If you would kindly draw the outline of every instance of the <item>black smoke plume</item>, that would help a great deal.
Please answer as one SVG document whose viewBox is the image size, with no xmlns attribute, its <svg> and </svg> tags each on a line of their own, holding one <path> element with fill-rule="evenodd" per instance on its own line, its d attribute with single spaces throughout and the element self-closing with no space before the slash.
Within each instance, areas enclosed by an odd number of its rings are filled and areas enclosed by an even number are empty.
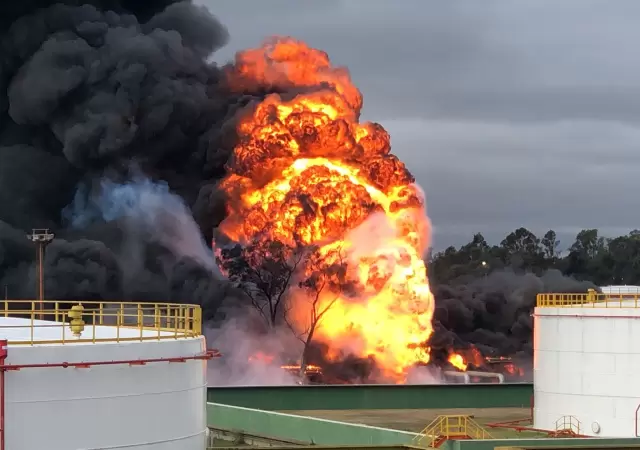
<svg viewBox="0 0 640 450">
<path fill-rule="evenodd" d="M 436 284 L 432 287 L 436 301 L 436 308 L 434 316 L 434 335 L 431 341 L 432 352 L 435 359 L 444 360 L 451 350 L 460 350 L 463 354 L 472 346 L 478 349 L 483 356 L 511 357 L 521 366 L 530 367 L 533 350 L 533 313 L 538 293 L 586 293 L 588 289 L 600 290 L 597 286 L 587 281 L 579 281 L 564 275 L 558 270 L 552 269 L 539 276 L 532 273 L 517 273 L 512 270 L 500 270 L 458 285 L 440 285 Z"/>
<path fill-rule="evenodd" d="M 135 172 L 166 187 L 165 196 L 178 195 L 189 207 L 177 213 L 195 217 L 207 240 L 224 215 L 224 201 L 216 192 L 215 183 L 224 173 L 224 165 L 233 146 L 235 116 L 253 97 L 230 95 L 223 86 L 220 69 L 206 59 L 227 41 L 227 31 L 206 9 L 184 1 L 66 1 L 56 2 L 27 0 L 19 2 L 2 2 L 0 9 L 0 227 L 0 288 L 11 298 L 32 298 L 35 293 L 34 248 L 24 235 L 33 228 L 50 228 L 57 236 L 47 250 L 45 264 L 45 285 L 48 298 L 97 300 L 102 299 L 157 300 L 198 302 L 206 307 L 205 316 L 212 317 L 222 299 L 234 293 L 233 289 L 181 248 L 175 252 L 162 236 L 174 232 L 179 217 L 163 218 L 164 229 L 126 217 L 107 217 L 89 214 L 94 197 L 107 195 L 102 180 L 129 181 L 134 165 Z"/>
</svg>

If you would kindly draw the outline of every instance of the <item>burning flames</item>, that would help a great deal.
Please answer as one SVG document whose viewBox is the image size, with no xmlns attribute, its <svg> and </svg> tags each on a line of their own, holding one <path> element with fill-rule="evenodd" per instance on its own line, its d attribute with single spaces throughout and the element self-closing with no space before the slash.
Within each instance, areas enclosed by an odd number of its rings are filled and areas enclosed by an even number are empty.
<svg viewBox="0 0 640 450">
<path fill-rule="evenodd" d="M 465 360 L 462 355 L 455 353 L 454 353 L 449 356 L 448 361 L 450 364 L 459 370 L 464 371 L 466 371 L 468 366 L 467 362 Z"/>
<path fill-rule="evenodd" d="M 275 356 L 261 351 L 257 351 L 248 357 L 248 362 L 257 364 L 268 365 L 274 364 L 275 360 Z M 284 364 L 280 366 L 281 369 L 292 372 L 298 372 L 301 368 L 300 364 Z M 309 364 L 305 366 L 305 373 L 321 373 L 322 369 L 318 365 Z"/>
<path fill-rule="evenodd" d="M 321 373 L 322 371 L 321 367 L 316 365 L 315 365 L 310 364 L 305 366 L 305 372 L 308 373 Z M 290 364 L 288 365 L 280 365 L 281 369 L 291 371 L 299 371 L 302 367 L 298 364 Z"/>
<path fill-rule="evenodd" d="M 487 360 L 475 346 L 470 346 L 469 348 L 462 350 L 458 350 L 458 352 L 450 353 L 447 360 L 451 365 L 460 371 L 466 371 L 471 366 L 475 368 L 481 368 L 486 367 Z"/>
<path fill-rule="evenodd" d="M 358 122 L 363 99 L 345 69 L 332 67 L 326 54 L 291 38 L 274 38 L 259 48 L 238 53 L 235 64 L 228 72 L 228 85 L 239 91 L 268 87 L 298 93 L 292 96 L 269 95 L 241 120 L 237 127 L 239 138 L 228 167 L 230 173 L 221 185 L 230 198 L 227 218 L 218 229 L 235 241 L 243 243 L 277 240 L 293 250 L 315 245 L 323 256 L 338 250 L 345 258 L 349 276 L 357 286 L 357 295 L 336 291 L 322 293 L 319 309 L 330 305 L 313 337 L 330 345 L 332 354 L 350 353 L 365 357 L 373 356 L 387 381 L 403 382 L 408 367 L 429 361 L 428 341 L 431 335 L 434 303 L 422 257 L 428 245 L 430 226 L 426 213 L 423 196 L 414 179 L 399 159 L 390 153 L 390 137 L 379 124 Z M 293 291 L 290 297 L 293 321 L 302 329 L 309 318 L 302 292 Z"/>
<path fill-rule="evenodd" d="M 523 377 L 525 374 L 523 368 L 519 367 L 508 357 L 486 357 L 486 363 L 492 365 L 501 366 L 502 372 L 519 377 Z"/>
<path fill-rule="evenodd" d="M 445 373 L 443 382 L 457 382 L 451 378 L 451 368 L 460 373 L 469 372 L 472 382 L 496 382 L 498 378 L 486 376 L 493 373 L 504 375 L 506 381 L 522 380 L 525 375 L 525 370 L 517 366 L 510 357 L 500 356 L 496 357 L 488 356 L 484 357 L 476 347 L 472 346 L 457 353 L 449 353 L 447 361 L 451 367 Z M 305 365 L 304 376 L 301 372 L 301 366 L 298 362 L 294 364 L 281 364 L 279 368 L 297 377 L 305 376 L 306 382 L 317 383 L 323 383 L 327 382 L 323 368 L 317 365 L 311 364 Z M 261 351 L 257 351 L 247 358 L 249 363 L 264 365 L 276 365 L 277 357 Z M 329 376 L 330 383 L 349 383 L 349 380 L 337 378 Z"/>
<path fill-rule="evenodd" d="M 517 366 L 510 357 L 498 356 L 499 357 L 483 356 L 476 347 L 472 346 L 470 348 L 459 353 L 450 353 L 447 359 L 448 363 L 459 371 L 475 370 L 480 369 L 487 371 L 495 372 L 516 377 L 524 377 L 525 373 L 523 368 Z"/>
</svg>

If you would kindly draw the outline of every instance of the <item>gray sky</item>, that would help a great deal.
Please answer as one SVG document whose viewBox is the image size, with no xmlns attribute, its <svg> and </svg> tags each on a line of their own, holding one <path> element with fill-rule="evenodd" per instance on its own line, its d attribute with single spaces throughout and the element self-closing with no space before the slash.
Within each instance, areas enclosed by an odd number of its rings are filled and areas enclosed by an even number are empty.
<svg viewBox="0 0 640 450">
<path fill-rule="evenodd" d="M 327 0 L 307 2 L 296 0 L 201 0 L 228 28 L 232 39 L 213 59 L 227 62 L 239 49 L 257 46 L 267 35 L 291 35 L 326 51 L 336 65 L 346 65 L 364 96 L 363 119 L 382 123 L 392 136 L 393 152 L 404 161 L 427 193 L 428 211 L 434 225 L 434 248 L 465 244 L 474 232 L 481 231 L 492 244 L 521 225 L 541 234 L 551 227 L 559 233 L 562 247 L 567 247 L 581 228 L 599 228 L 607 235 L 616 235 L 640 227 L 640 41 L 640 1 L 634 0 L 453 0 Z"/>
</svg>

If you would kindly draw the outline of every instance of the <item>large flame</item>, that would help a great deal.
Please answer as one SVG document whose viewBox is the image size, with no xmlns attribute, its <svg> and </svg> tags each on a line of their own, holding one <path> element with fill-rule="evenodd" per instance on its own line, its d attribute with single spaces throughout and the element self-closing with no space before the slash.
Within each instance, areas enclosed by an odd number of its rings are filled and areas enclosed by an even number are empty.
<svg viewBox="0 0 640 450">
<path fill-rule="evenodd" d="M 467 363 L 462 355 L 457 353 L 453 353 L 449 355 L 448 360 L 449 363 L 456 368 L 461 371 L 466 371 L 468 366 L 468 363 Z"/>
<path fill-rule="evenodd" d="M 239 139 L 228 167 L 230 173 L 221 185 L 229 196 L 229 214 L 219 229 L 234 240 L 246 243 L 259 239 L 277 239 L 291 248 L 317 244 L 325 254 L 332 249 L 341 249 L 361 288 L 357 296 L 338 294 L 324 295 L 320 303 L 332 302 L 314 337 L 329 345 L 332 355 L 351 353 L 365 357 L 373 356 L 386 379 L 402 383 L 408 368 L 418 362 L 429 362 L 429 350 L 426 345 L 432 333 L 433 297 L 430 291 L 423 256 L 428 244 L 430 228 L 422 194 L 404 164 L 391 154 L 389 135 L 379 124 L 358 122 L 363 99 L 345 69 L 331 67 L 327 54 L 290 38 L 273 38 L 259 48 L 239 53 L 227 76 L 230 86 L 238 91 L 265 88 L 296 93 L 285 96 L 270 94 L 241 120 L 237 127 Z M 293 300 L 292 318 L 302 327 L 307 316 L 303 301 Z"/>
</svg>

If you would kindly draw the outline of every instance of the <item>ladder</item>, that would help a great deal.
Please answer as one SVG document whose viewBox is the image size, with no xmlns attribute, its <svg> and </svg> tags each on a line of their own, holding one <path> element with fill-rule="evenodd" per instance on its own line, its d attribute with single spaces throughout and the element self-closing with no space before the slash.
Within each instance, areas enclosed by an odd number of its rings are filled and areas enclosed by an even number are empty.
<svg viewBox="0 0 640 450">
<path fill-rule="evenodd" d="M 468 415 L 440 415 L 428 425 L 412 440 L 412 444 L 419 447 L 428 448 L 438 448 L 446 441 L 450 439 L 455 439 L 459 440 L 468 439 L 492 439 L 490 433 Z"/>
</svg>

